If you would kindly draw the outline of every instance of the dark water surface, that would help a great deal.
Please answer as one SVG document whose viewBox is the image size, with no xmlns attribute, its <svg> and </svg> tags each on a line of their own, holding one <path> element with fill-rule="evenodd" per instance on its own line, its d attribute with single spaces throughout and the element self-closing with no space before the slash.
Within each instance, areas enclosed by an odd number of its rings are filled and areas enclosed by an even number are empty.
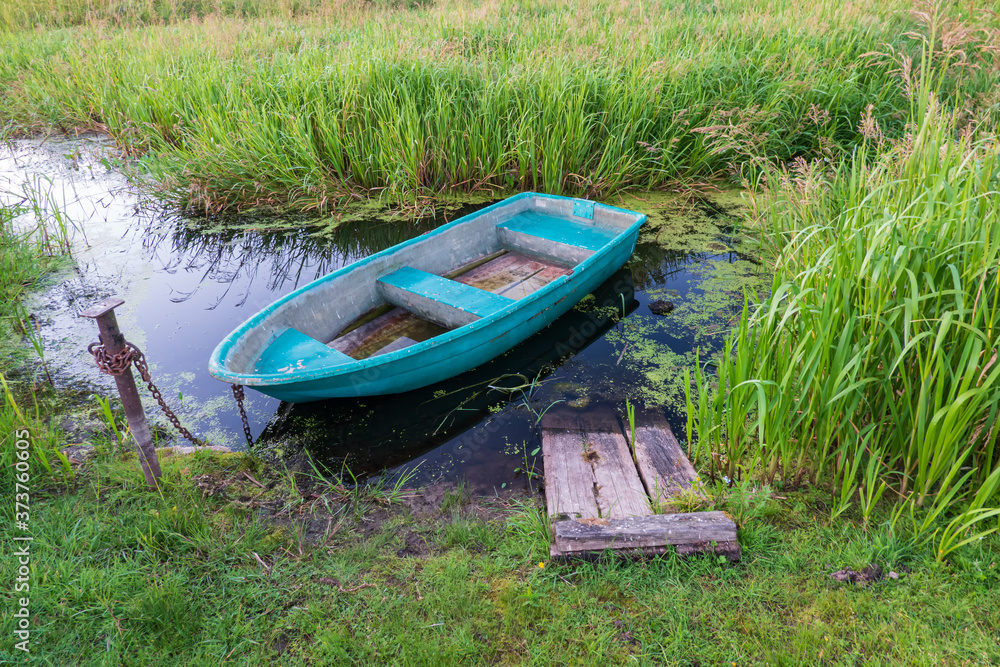
<svg viewBox="0 0 1000 667">
<path fill-rule="evenodd" d="M 477 494 L 524 482 L 541 469 L 538 417 L 557 401 L 582 410 L 606 403 L 623 415 L 625 401 L 666 414 L 679 438 L 684 439 L 683 370 L 717 350 L 743 303 L 744 288 L 760 288 L 764 276 L 733 227 L 734 196 L 689 199 L 685 204 L 645 194 L 642 199 L 608 202 L 648 212 L 650 221 L 630 262 L 582 304 L 542 332 L 488 364 L 443 383 L 403 395 L 289 405 L 248 390 L 251 429 L 259 447 L 283 456 L 308 449 L 319 462 L 338 470 L 345 463 L 357 477 L 394 474 L 415 469 L 415 483 L 465 480 Z M 207 359 L 217 343 L 243 321 L 279 297 L 331 271 L 444 223 L 444 218 L 416 223 L 376 220 L 346 223 L 332 234 L 288 220 L 246 216 L 225 221 L 190 220 L 164 213 L 129 188 L 124 178 L 101 161 L 109 147 L 103 138 L 20 141 L 0 151 L 0 189 L 6 202 L 23 199 L 26 187 L 36 200 L 59 202 L 73 223 L 72 237 L 77 265 L 31 303 L 58 386 L 75 391 L 85 406 L 94 404 L 89 394 L 113 394 L 113 382 L 98 373 L 84 348 L 97 337 L 93 322 L 76 317 L 76 313 L 111 294 L 127 300 L 118 313 L 123 332 L 145 352 L 160 388 L 195 433 L 217 443 L 243 446 L 241 425 L 228 387 L 207 374 Z M 677 305 L 668 316 L 653 315 L 647 304 L 661 298 Z"/>
</svg>

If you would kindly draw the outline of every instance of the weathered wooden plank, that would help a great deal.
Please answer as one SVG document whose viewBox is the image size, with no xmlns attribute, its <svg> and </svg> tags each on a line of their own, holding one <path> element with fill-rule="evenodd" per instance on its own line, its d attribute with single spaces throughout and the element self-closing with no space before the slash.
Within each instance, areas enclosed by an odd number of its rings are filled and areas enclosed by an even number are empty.
<svg viewBox="0 0 1000 667">
<path fill-rule="evenodd" d="M 648 515 L 652 513 L 642 482 L 638 475 L 627 444 L 616 416 L 609 408 L 582 412 L 563 407 L 550 410 L 543 419 L 543 445 L 546 475 L 546 495 L 558 495 L 559 499 L 552 501 L 559 511 L 549 515 L 554 517 L 563 514 L 611 518 Z M 578 490 L 573 492 L 566 488 L 567 484 L 585 485 L 590 495 L 586 496 Z M 587 501 L 585 507 L 568 505 L 569 498 L 579 502 Z"/>
<path fill-rule="evenodd" d="M 645 490 L 637 472 L 624 435 L 620 433 L 605 433 L 589 431 L 584 433 L 586 444 L 582 457 L 588 462 L 593 470 L 597 504 L 602 518 L 621 518 L 651 515 L 652 511 Z"/>
<path fill-rule="evenodd" d="M 723 556 L 732 563 L 741 560 L 741 548 L 738 541 L 734 540 L 726 542 L 710 543 L 702 543 L 682 545 L 677 545 L 677 553 L 684 557 L 694 556 L 708 553 Z"/>
<path fill-rule="evenodd" d="M 583 551 L 598 551 L 606 549 L 630 549 L 679 545 L 689 545 L 733 542 L 737 540 L 736 524 L 724 513 L 719 511 L 682 514 L 667 514 L 616 519 L 565 520 L 556 522 L 554 526 L 556 549 L 564 554 Z"/>
<path fill-rule="evenodd" d="M 331 348 L 350 355 L 358 347 L 362 345 L 365 340 L 379 331 L 394 325 L 398 327 L 403 318 L 416 318 L 411 314 L 397 306 L 386 312 L 381 314 L 369 321 L 355 327 L 350 331 L 339 336 L 326 344 Z"/>
<path fill-rule="evenodd" d="M 551 519 L 563 517 L 597 518 L 599 513 L 594 491 L 594 479 L 592 467 L 584 459 L 583 436 L 579 430 L 553 429 L 543 429 L 543 459 L 545 474 L 545 491 L 548 514 Z"/>
<path fill-rule="evenodd" d="M 623 548 L 611 550 L 563 552 L 556 548 L 554 544 L 550 545 L 550 557 L 554 559 L 578 559 L 595 561 L 602 558 L 609 553 L 621 558 L 645 558 L 662 555 L 672 551 L 683 557 L 690 557 L 705 554 L 712 554 L 725 557 L 729 562 L 738 562 L 741 558 L 741 550 L 739 542 L 729 542 L 708 544 L 702 543 L 690 545 L 669 545 L 657 547 Z"/>
<path fill-rule="evenodd" d="M 544 430 L 568 430 L 581 431 L 579 412 L 562 406 L 556 406 L 549 409 L 542 418 L 541 425 Z"/>
<path fill-rule="evenodd" d="M 349 355 L 356 359 L 362 359 L 374 355 L 390 344 L 402 337 L 418 342 L 447 331 L 447 329 L 418 317 L 401 308 L 395 308 L 388 313 L 329 343 L 328 347 Z"/>
<path fill-rule="evenodd" d="M 608 550 L 622 556 L 650 556 L 664 553 L 676 547 L 678 553 L 685 556 L 703 553 L 722 555 L 732 561 L 739 560 L 741 554 L 734 522 L 722 512 L 652 515 L 651 497 L 662 506 L 673 496 L 690 488 L 697 475 L 673 434 L 668 422 L 659 414 L 643 415 L 636 429 L 635 459 L 629 447 L 627 427 L 616 412 L 605 406 L 582 412 L 562 407 L 550 409 L 543 420 L 543 448 L 545 452 L 546 492 L 550 518 L 556 520 L 551 555 L 555 557 L 593 558 Z M 563 518 L 578 515 L 580 520 Z"/>
<path fill-rule="evenodd" d="M 643 418 L 643 423 L 636 426 L 634 447 L 636 464 L 650 498 L 654 504 L 669 508 L 669 499 L 685 491 L 690 490 L 697 474 L 681 448 L 666 419 L 659 415 L 651 415 Z"/>
<path fill-rule="evenodd" d="M 563 275 L 569 275 L 571 270 L 538 261 L 514 252 L 509 252 L 504 255 L 475 268 L 460 276 L 454 278 L 456 281 L 499 294 L 516 300 L 533 292 Z"/>
<path fill-rule="evenodd" d="M 550 429 L 571 429 L 582 431 L 616 433 L 623 433 L 616 414 L 609 406 L 596 406 L 584 411 L 573 409 L 564 405 L 557 405 L 549 410 L 542 419 L 542 427 Z"/>
<path fill-rule="evenodd" d="M 418 343 L 419 342 L 403 335 L 402 337 L 398 338 L 375 352 L 371 356 L 373 357 L 392 352 Z"/>
<path fill-rule="evenodd" d="M 584 411 L 576 411 L 579 415 L 580 429 L 590 432 L 599 432 L 623 434 L 623 431 L 619 414 L 608 405 L 596 405 Z"/>
</svg>

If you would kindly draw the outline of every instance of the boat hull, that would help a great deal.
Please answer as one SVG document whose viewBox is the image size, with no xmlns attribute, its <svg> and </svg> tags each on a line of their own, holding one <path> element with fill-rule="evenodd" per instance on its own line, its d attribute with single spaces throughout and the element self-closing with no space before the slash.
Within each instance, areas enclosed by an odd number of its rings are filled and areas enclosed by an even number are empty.
<svg viewBox="0 0 1000 667">
<path fill-rule="evenodd" d="M 605 281 L 628 260 L 634 250 L 644 216 L 603 206 L 619 216 L 624 212 L 635 218 L 604 245 L 575 265 L 569 273 L 561 276 L 532 293 L 491 314 L 420 343 L 382 355 L 343 363 L 329 368 L 287 372 L 283 375 L 271 374 L 237 373 L 227 369 L 225 361 L 235 341 L 257 327 L 276 309 L 284 303 L 299 298 L 337 274 L 346 274 L 370 261 L 384 261 L 419 239 L 389 249 L 310 284 L 279 301 L 246 322 L 217 348 L 210 363 L 210 370 L 217 379 L 244 385 L 283 401 L 298 403 L 329 399 L 402 393 L 437 383 L 476 367 L 502 354 L 552 323 Z M 526 193 L 492 206 L 468 218 L 492 211 L 494 215 L 509 203 L 531 197 L 574 202 L 583 201 Z M 464 219 L 448 224 L 422 239 L 462 224 Z M 593 202 L 583 202 L 593 210 Z"/>
</svg>

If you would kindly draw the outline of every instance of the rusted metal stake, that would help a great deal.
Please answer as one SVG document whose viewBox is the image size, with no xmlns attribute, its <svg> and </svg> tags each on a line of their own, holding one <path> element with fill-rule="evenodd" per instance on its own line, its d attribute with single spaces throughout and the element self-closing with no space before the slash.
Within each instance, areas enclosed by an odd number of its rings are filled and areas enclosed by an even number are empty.
<svg viewBox="0 0 1000 667">
<path fill-rule="evenodd" d="M 132 435 L 135 439 L 142 468 L 146 481 L 151 487 L 156 487 L 161 471 L 152 438 L 131 368 L 127 366 L 120 375 L 114 375 L 120 397 Z M 110 355 L 116 355 L 125 348 L 125 338 L 119 329 L 114 309 L 124 303 L 122 299 L 111 297 L 80 313 L 82 317 L 95 319 L 99 328 L 100 341 Z"/>
</svg>

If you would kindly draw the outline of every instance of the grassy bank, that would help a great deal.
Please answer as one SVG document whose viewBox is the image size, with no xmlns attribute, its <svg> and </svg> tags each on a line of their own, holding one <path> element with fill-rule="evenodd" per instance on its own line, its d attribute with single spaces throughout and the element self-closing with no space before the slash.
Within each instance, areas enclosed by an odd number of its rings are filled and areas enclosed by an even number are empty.
<svg viewBox="0 0 1000 667">
<path fill-rule="evenodd" d="M 746 560 L 736 567 L 706 557 L 683 561 L 672 555 L 645 562 L 552 563 L 534 500 L 464 499 L 456 493 L 426 513 L 329 488 L 317 488 L 300 475 L 296 485 L 238 454 L 165 460 L 162 492 L 145 491 L 131 455 L 121 458 L 106 452 L 90 463 L 88 472 L 71 490 L 34 494 L 32 610 L 37 664 L 123 665 L 310 664 L 738 664 L 994 664 L 999 660 L 1000 604 L 996 541 L 979 543 L 950 565 L 935 564 L 930 548 L 916 548 L 906 535 L 830 522 L 819 494 L 796 494 L 762 502 L 740 531 Z M 835 582 L 828 574 L 842 567 L 861 569 L 873 562 L 885 568 L 885 578 L 866 587 Z M 12 618 L 5 614 L 0 631 L 10 637 Z M 14 548 L 6 531 L 0 540 L 7 554 Z M 0 595 L 11 606 L 9 590 Z"/>
<path fill-rule="evenodd" d="M 910 104 L 896 65 L 871 54 L 891 51 L 920 63 L 920 41 L 905 34 L 922 26 L 906 0 L 860 5 L 831 0 L 808 3 L 738 0 L 710 3 L 672 1 L 612 4 L 589 0 L 570 2 L 478 2 L 460 0 L 419 7 L 327 2 L 300 16 L 290 9 L 278 17 L 248 18 L 232 4 L 202 19 L 187 20 L 179 5 L 152 22 L 113 19 L 101 2 L 78 20 L 42 17 L 43 25 L 82 24 L 75 28 L 34 30 L 28 15 L 10 19 L 0 60 L 0 111 L 11 131 L 104 129 L 131 155 L 145 155 L 140 171 L 152 177 L 161 196 L 181 206 L 206 212 L 260 204 L 284 204 L 303 209 L 331 210 L 355 197 L 382 196 L 399 203 L 442 192 L 525 189 L 603 196 L 625 188 L 658 189 L 697 179 L 755 176 L 766 165 L 803 157 L 836 160 L 861 144 L 860 123 L 870 118 L 890 136 L 901 136 Z M 971 69 L 964 90 L 973 95 L 988 90 L 989 76 Z M 996 17 L 971 18 L 965 5 L 948 5 L 944 12 L 995 25 Z"/>
<path fill-rule="evenodd" d="M 47 392 L 38 385 L 45 382 L 44 350 L 34 322 L 24 305 L 24 300 L 52 272 L 67 265 L 69 250 L 65 228 L 58 213 L 52 215 L 53 208 L 39 195 L 28 188 L 20 198 L 8 192 L 0 206 L 0 492 L 6 497 L 12 497 L 14 486 L 13 474 L 15 430 L 22 428 L 37 429 L 39 435 L 33 442 L 31 452 L 39 469 L 51 472 L 54 465 L 61 470 L 60 456 L 55 452 L 64 442 L 46 428 L 38 408 L 38 396 Z M 6 518 L 14 510 L 8 503 L 2 509 Z M 26 401 L 23 409 L 16 404 L 17 400 Z M 12 371 L 18 375 L 17 379 L 8 377 Z"/>
<path fill-rule="evenodd" d="M 67 266 L 71 250 L 68 234 L 70 222 L 65 219 L 57 206 L 38 188 L 27 186 L 19 193 L 2 193 L 3 199 L 0 203 L 0 372 L 8 369 L 16 358 L 22 358 L 26 342 L 36 348 L 36 354 L 42 354 L 34 323 L 24 306 L 24 299 L 52 271 Z"/>
</svg>

